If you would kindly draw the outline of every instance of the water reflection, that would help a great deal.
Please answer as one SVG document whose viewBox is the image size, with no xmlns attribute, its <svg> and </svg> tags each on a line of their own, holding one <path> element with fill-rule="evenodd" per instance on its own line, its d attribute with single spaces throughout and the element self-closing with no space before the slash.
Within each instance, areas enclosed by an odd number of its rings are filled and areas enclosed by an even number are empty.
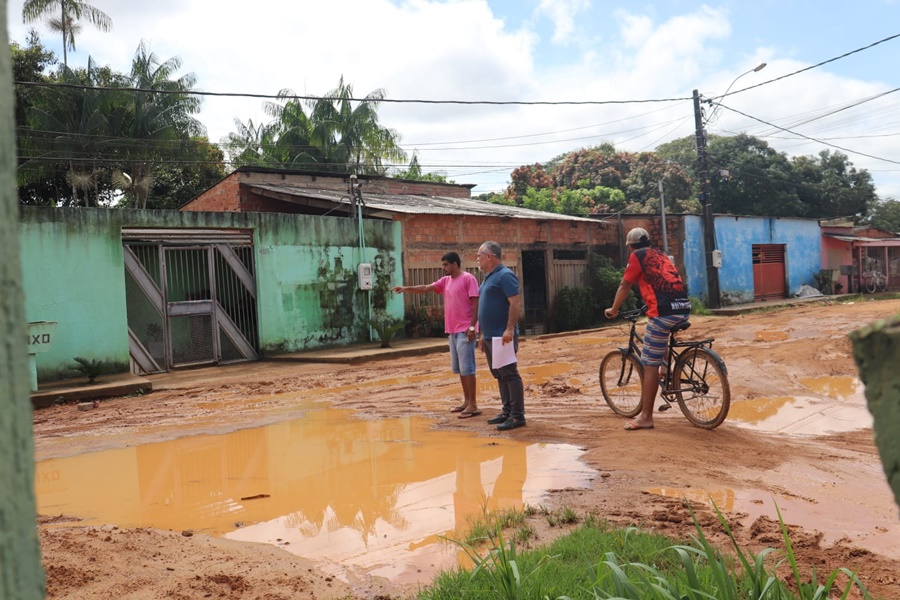
<svg viewBox="0 0 900 600">
<path fill-rule="evenodd" d="M 691 503 L 703 503 L 712 506 L 713 501 L 719 509 L 726 511 L 730 511 L 734 509 L 735 496 L 734 491 L 729 489 L 712 490 L 700 489 L 672 488 L 654 488 L 646 490 L 647 493 L 668 498 L 684 499 Z"/>
<path fill-rule="evenodd" d="M 475 438 L 470 432 L 430 431 L 430 421 L 416 417 L 372 421 L 356 419 L 352 411 L 324 408 L 311 411 L 302 419 L 216 436 L 197 436 L 160 443 L 43 461 L 37 465 L 36 486 L 40 514 L 66 514 L 84 518 L 90 524 L 111 523 L 123 526 L 150 526 L 163 529 L 203 531 L 231 538 L 282 545 L 288 551 L 335 565 L 354 566 L 390 578 L 415 580 L 458 559 L 455 550 L 441 543 L 440 536 L 464 532 L 472 515 L 539 502 L 548 489 L 586 486 L 592 472 L 577 461 L 583 451 L 567 445 L 527 444 L 503 438 Z"/>
<path fill-rule="evenodd" d="M 728 419 L 732 421 L 738 421 L 750 424 L 756 424 L 771 419 L 777 415 L 781 409 L 787 405 L 795 403 L 795 399 L 791 397 L 774 397 L 770 398 L 765 397 L 746 400 L 742 400 L 731 403 L 728 415 Z"/>
<path fill-rule="evenodd" d="M 824 376 L 813 378 L 801 378 L 800 381 L 806 387 L 815 392 L 837 400 L 863 400 L 864 389 L 860 380 L 854 377 L 846 376 Z"/>
<path fill-rule="evenodd" d="M 763 331 L 757 331 L 755 335 L 755 341 L 761 342 L 784 341 L 788 339 L 789 335 L 787 331 L 779 330 L 767 330 Z"/>
</svg>

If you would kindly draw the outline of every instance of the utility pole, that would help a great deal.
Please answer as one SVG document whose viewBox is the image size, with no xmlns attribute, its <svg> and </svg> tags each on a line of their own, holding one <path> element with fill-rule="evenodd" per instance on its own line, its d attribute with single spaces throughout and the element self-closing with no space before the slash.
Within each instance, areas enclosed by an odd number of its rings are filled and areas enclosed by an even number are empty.
<svg viewBox="0 0 900 600">
<path fill-rule="evenodd" d="M 711 203 L 710 183 L 705 131 L 704 133 L 699 91 L 695 89 L 693 93 L 693 101 L 696 131 L 696 141 L 698 156 L 698 174 L 700 178 L 700 199 L 703 211 L 704 241 L 707 272 L 708 306 L 714 308 L 720 308 L 720 296 L 718 268 L 714 264 L 713 254 L 716 249 L 716 241 L 714 219 Z"/>
<path fill-rule="evenodd" d="M 669 254 L 667 238 L 666 213 L 665 212 L 664 185 L 663 180 L 661 179 L 658 184 L 659 185 L 660 197 L 661 221 L 663 248 L 664 253 L 668 256 Z"/>
</svg>

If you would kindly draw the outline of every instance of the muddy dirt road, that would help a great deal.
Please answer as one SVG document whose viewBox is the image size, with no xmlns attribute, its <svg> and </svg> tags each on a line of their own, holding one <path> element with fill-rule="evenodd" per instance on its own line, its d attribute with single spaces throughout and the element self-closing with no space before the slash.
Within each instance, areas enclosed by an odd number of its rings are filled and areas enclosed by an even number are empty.
<svg viewBox="0 0 900 600">
<path fill-rule="evenodd" d="M 793 543 L 808 573 L 814 565 L 820 574 L 842 565 L 856 570 L 869 589 L 882 598 L 900 598 L 900 521 L 872 440 L 871 422 L 857 386 L 847 333 L 871 321 L 900 312 L 900 300 L 848 304 L 808 305 L 734 317 L 693 317 L 693 336 L 716 338 L 715 347 L 727 362 L 734 413 L 714 432 L 693 428 L 676 409 L 657 416 L 654 431 L 628 432 L 602 401 L 596 374 L 600 358 L 623 339 L 625 328 L 612 327 L 571 336 L 535 338 L 522 342 L 519 358 L 526 385 L 527 427 L 501 435 L 485 422 L 498 411 L 496 388 L 479 357 L 479 395 L 483 416 L 461 421 L 448 411 L 459 396 L 445 353 L 349 366 L 269 362 L 178 373 L 153 380 L 157 390 L 145 396 L 104 401 L 96 410 L 80 411 L 74 406 L 59 406 L 34 413 L 36 454 L 39 461 L 205 434 L 219 434 L 301 418 L 307 405 L 297 399 L 309 394 L 335 408 L 353 410 L 356 418 L 374 421 L 413 415 L 434 420 L 433 428 L 526 441 L 572 444 L 585 450 L 581 460 L 597 472 L 587 489 L 555 489 L 543 503 L 548 507 L 569 506 L 582 515 L 594 513 L 611 521 L 687 537 L 692 531 L 691 518 L 680 502 L 683 495 L 694 502 L 707 533 L 722 541 L 707 501 L 711 496 L 725 511 L 745 548 L 781 547 L 775 502 L 791 527 Z M 50 598 L 402 598 L 416 588 L 359 574 L 348 579 L 321 571 L 316 564 L 278 548 L 196 533 L 130 527 L 117 521 L 101 527 L 82 527 L 64 515 L 42 514 L 40 532 Z M 533 524 L 540 544 L 563 532 L 535 518 Z"/>
</svg>

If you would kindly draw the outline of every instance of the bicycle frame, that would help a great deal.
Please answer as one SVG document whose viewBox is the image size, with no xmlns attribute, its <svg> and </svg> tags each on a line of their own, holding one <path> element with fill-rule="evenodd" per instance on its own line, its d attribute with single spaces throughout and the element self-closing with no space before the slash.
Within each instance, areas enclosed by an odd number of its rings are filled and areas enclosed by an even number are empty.
<svg viewBox="0 0 900 600">
<path fill-rule="evenodd" d="M 677 403 L 682 413 L 693 425 L 705 429 L 713 429 L 724 423 L 730 404 L 730 393 L 725 364 L 712 348 L 713 338 L 694 340 L 681 340 L 677 337 L 690 326 L 690 322 L 686 320 L 670 330 L 665 348 L 666 354 L 663 366 L 667 369 L 657 388 L 653 387 L 654 395 L 660 391 L 664 402 L 658 408 L 659 412 L 667 410 Z M 601 361 L 599 370 L 600 384 L 604 400 L 619 415 L 632 418 L 642 410 L 645 386 L 656 380 L 655 366 L 646 370 L 640 359 L 643 342 L 637 331 L 637 319 L 647 310 L 644 308 L 620 313 L 622 318 L 631 322 L 627 346 L 610 351 Z M 640 393 L 634 386 L 640 380 Z"/>
<path fill-rule="evenodd" d="M 669 332 L 666 354 L 666 371 L 667 375 L 661 383 L 661 393 L 663 400 L 668 404 L 672 403 L 669 397 L 679 392 L 694 391 L 692 383 L 696 378 L 703 379 L 706 375 L 693 372 L 692 365 L 690 381 L 684 382 L 678 382 L 678 387 L 674 387 L 672 379 L 669 375 L 674 372 L 674 368 L 680 356 L 687 350 L 698 348 L 712 349 L 713 338 L 698 340 L 678 341 L 677 334 L 684 329 L 677 329 Z M 618 348 L 622 351 L 631 354 L 640 362 L 641 348 L 643 342 L 636 330 L 637 317 L 642 314 L 646 307 L 621 315 L 631 322 L 629 336 L 629 343 L 627 348 Z M 626 362 L 623 361 L 618 383 L 620 386 L 626 378 Z M 683 383 L 692 384 L 691 388 L 685 390 L 681 387 Z"/>
</svg>

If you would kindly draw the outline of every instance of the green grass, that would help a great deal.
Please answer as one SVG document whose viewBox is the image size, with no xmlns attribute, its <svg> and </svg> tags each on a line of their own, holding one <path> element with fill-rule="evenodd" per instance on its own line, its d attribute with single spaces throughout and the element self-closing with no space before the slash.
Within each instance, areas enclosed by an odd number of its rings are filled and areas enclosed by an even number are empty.
<svg viewBox="0 0 900 600">
<path fill-rule="evenodd" d="M 418 593 L 417 600 L 456 600 L 498 598 L 505 600 L 593 600 L 604 599 L 647 600 L 812 600 L 847 599 L 856 588 L 856 597 L 871 598 L 863 585 L 853 572 L 845 568 L 836 569 L 820 580 L 814 568 L 811 574 L 804 574 L 796 560 L 787 528 L 777 507 L 784 549 L 767 548 L 758 554 L 741 550 L 724 516 L 713 503 L 719 523 L 731 542 L 731 552 L 725 555 L 709 543 L 695 516 L 695 534 L 690 541 L 677 541 L 633 528 L 615 528 L 591 513 L 585 517 L 581 526 L 544 548 L 519 552 L 515 533 L 511 539 L 497 529 L 480 538 L 469 535 L 466 541 L 453 541 L 468 555 L 474 566 L 471 571 L 457 569 L 439 574 L 431 585 Z M 791 590 L 775 572 L 782 564 L 790 567 Z M 575 514 L 565 507 L 555 511 L 545 510 L 545 517 Z M 502 520 L 519 522 L 506 514 Z M 492 520 L 486 513 L 482 525 Z"/>
</svg>

